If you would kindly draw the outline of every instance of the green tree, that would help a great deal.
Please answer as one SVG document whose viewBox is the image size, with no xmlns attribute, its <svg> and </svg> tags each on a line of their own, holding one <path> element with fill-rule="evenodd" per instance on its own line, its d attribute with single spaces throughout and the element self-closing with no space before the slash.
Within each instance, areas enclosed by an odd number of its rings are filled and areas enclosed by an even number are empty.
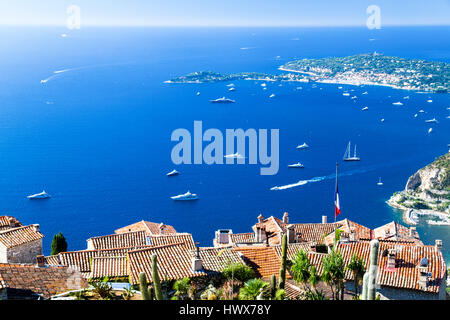
<svg viewBox="0 0 450 320">
<path fill-rule="evenodd" d="M 175 290 L 174 297 L 176 297 L 178 301 L 179 300 L 185 300 L 187 299 L 189 295 L 190 283 L 190 279 L 186 277 L 180 280 L 178 280 L 174 283 L 173 288 Z"/>
<path fill-rule="evenodd" d="M 316 286 L 320 279 L 315 267 L 310 263 L 306 251 L 300 250 L 297 254 L 293 262 L 290 270 L 293 275 L 293 277 L 297 284 L 302 286 L 303 290 L 305 291 L 305 295 L 306 299 L 311 300 L 322 300 L 323 294 L 317 291 Z"/>
<path fill-rule="evenodd" d="M 67 242 L 65 238 L 61 232 L 57 233 L 59 234 L 55 234 L 52 240 L 51 247 L 51 255 L 55 255 L 61 252 L 66 252 L 67 250 Z"/>
<path fill-rule="evenodd" d="M 229 279 L 234 280 L 232 279 L 244 282 L 254 278 L 256 276 L 254 270 L 250 267 L 241 263 L 230 263 L 222 272 L 223 275 L 228 281 Z"/>
<path fill-rule="evenodd" d="M 361 281 L 365 271 L 365 264 L 363 259 L 358 257 L 356 254 L 354 254 L 351 261 L 346 268 L 346 269 L 351 271 L 353 275 L 354 279 L 355 289 L 355 295 L 358 296 L 358 290 L 360 282 Z"/>
<path fill-rule="evenodd" d="M 244 286 L 240 289 L 239 294 L 239 300 L 256 300 L 257 297 L 260 293 L 260 289 L 266 290 L 269 286 L 270 285 L 260 279 L 256 278 L 245 282 Z"/>
<path fill-rule="evenodd" d="M 322 280 L 327 283 L 330 288 L 334 300 L 338 300 L 341 299 L 344 291 L 344 282 L 343 284 L 345 269 L 343 259 L 341 254 L 333 249 L 330 254 L 324 257 L 322 261 L 323 267 Z"/>
</svg>

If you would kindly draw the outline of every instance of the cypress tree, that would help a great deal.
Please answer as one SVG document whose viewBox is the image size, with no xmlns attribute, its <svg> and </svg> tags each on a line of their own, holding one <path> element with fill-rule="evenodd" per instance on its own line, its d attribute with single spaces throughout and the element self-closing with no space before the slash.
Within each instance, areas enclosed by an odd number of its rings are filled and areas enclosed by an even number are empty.
<svg viewBox="0 0 450 320">
<path fill-rule="evenodd" d="M 51 247 L 51 255 L 55 255 L 61 252 L 66 252 L 67 250 L 67 242 L 65 238 L 61 232 L 57 233 L 59 234 L 55 234 L 52 240 Z"/>
</svg>

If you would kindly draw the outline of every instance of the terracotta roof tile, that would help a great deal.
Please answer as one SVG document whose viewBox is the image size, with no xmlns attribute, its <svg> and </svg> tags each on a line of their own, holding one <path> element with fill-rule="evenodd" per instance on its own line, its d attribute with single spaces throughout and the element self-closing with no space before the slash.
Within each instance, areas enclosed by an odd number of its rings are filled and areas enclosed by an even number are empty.
<svg viewBox="0 0 450 320">
<path fill-rule="evenodd" d="M 149 245 L 154 246 L 160 246 L 173 244 L 182 243 L 188 248 L 191 249 L 195 249 L 195 244 L 192 235 L 188 233 L 176 233 L 178 234 L 159 235 L 155 235 L 149 236 Z"/>
<path fill-rule="evenodd" d="M 80 289 L 86 286 L 86 282 L 82 280 L 81 276 L 79 272 L 70 268 L 64 267 L 40 267 L 30 264 L 0 264 L 0 287 L 14 289 L 29 291 L 47 298 L 55 294 L 71 290 Z"/>
<path fill-rule="evenodd" d="M 115 256 L 111 257 L 93 257 L 92 262 L 92 271 L 91 278 L 117 277 L 121 277 L 128 276 L 127 258 L 124 256 Z"/>
<path fill-rule="evenodd" d="M 6 216 L 0 216 L 0 231 L 6 230 L 12 228 L 20 227 L 23 225 L 14 217 L 4 215 Z"/>
<path fill-rule="evenodd" d="M 245 243 L 251 243 L 255 242 L 255 234 L 253 233 L 238 233 L 236 234 L 230 234 L 230 240 L 232 244 Z"/>
<path fill-rule="evenodd" d="M 9 229 L 0 232 L 0 243 L 4 245 L 5 247 L 10 248 L 26 243 L 42 239 L 44 236 L 39 231 L 39 225 L 31 225 Z"/>
<path fill-rule="evenodd" d="M 242 253 L 244 257 L 244 261 L 255 270 L 258 275 L 264 278 L 269 277 L 274 274 L 278 276 L 280 267 L 281 261 L 275 247 L 260 246 L 256 246 L 240 247 L 235 247 L 234 249 Z"/>
<path fill-rule="evenodd" d="M 116 230 L 115 231 L 116 234 L 129 232 L 132 231 L 145 231 L 147 235 L 153 235 L 170 234 L 177 233 L 173 226 L 169 225 L 166 225 L 162 223 L 156 223 L 142 220 L 133 224 L 120 228 Z"/>
<path fill-rule="evenodd" d="M 151 258 L 153 254 L 156 254 L 158 258 L 158 268 L 160 279 L 163 280 L 167 278 L 169 280 L 181 279 L 185 277 L 193 277 L 204 276 L 207 274 L 203 271 L 193 271 L 191 266 L 192 262 L 192 251 L 188 249 L 185 244 L 174 244 L 157 247 L 128 251 L 130 283 L 135 284 L 139 283 L 139 274 L 142 272 L 146 273 L 147 279 L 152 279 L 152 262 Z"/>
<path fill-rule="evenodd" d="M 244 263 L 240 253 L 232 248 L 211 248 L 200 248 L 199 253 L 201 258 L 204 271 L 209 274 L 221 272 L 231 263 Z M 196 252 L 192 249 L 191 253 L 193 256 Z"/>
<path fill-rule="evenodd" d="M 130 247 L 137 247 L 144 246 L 148 244 L 146 240 L 146 235 L 145 231 L 134 231 L 124 233 L 93 237 L 87 240 L 91 245 L 90 249 L 108 249 Z"/>
</svg>

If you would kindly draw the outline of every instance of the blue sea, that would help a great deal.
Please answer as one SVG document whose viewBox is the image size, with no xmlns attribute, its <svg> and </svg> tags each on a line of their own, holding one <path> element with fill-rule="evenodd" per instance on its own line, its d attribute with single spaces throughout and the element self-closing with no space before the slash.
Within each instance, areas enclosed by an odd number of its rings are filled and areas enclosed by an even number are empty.
<svg viewBox="0 0 450 320">
<path fill-rule="evenodd" d="M 74 31 L 63 28 L 19 28 L 1 27 L 0 35 L 0 213 L 14 216 L 26 224 L 39 223 L 44 236 L 44 252 L 49 253 L 52 236 L 60 230 L 68 240 L 69 250 L 86 249 L 86 238 L 112 233 L 115 229 L 143 219 L 173 225 L 179 232 L 191 232 L 202 247 L 211 245 L 215 229 L 229 228 L 236 232 L 248 232 L 259 214 L 280 217 L 287 211 L 292 222 L 320 222 L 322 214 L 332 221 L 334 212 L 334 177 L 279 191 L 270 191 L 271 187 L 332 175 L 338 160 L 341 175 L 339 182 L 342 216 L 373 228 L 394 220 L 401 221 L 401 213 L 384 203 L 394 192 L 403 189 L 409 176 L 447 151 L 450 141 L 449 94 L 423 94 L 377 86 L 344 86 L 342 91 L 334 84 L 268 83 L 265 91 L 256 81 L 236 81 L 236 91 L 228 93 L 226 83 L 190 84 L 164 84 L 165 80 L 194 71 L 209 70 L 226 73 L 248 71 L 277 73 L 280 65 L 292 59 L 350 55 L 375 51 L 387 55 L 450 62 L 449 27 L 384 28 L 380 30 L 356 28 L 83 28 Z M 171 132 L 179 127 L 193 130 L 194 120 L 202 120 L 204 128 L 280 129 L 280 168 L 277 175 L 260 176 L 260 165 L 174 165 L 171 161 Z M 425 244 L 433 244 L 435 239 L 443 239 L 446 261 L 450 260 L 449 226 L 432 226 L 422 223 L 417 228 Z M 342 157 L 349 140 L 357 144 L 361 162 L 343 163 Z M 188 191 L 198 193 L 200 200 L 189 202 L 174 202 L 169 197 Z M 29 201 L 26 196 L 44 190 L 53 196 L 45 201 Z M 209 100 L 224 96 L 237 100 L 234 104 L 210 104 Z M 299 161 L 305 165 L 304 169 L 288 169 L 287 165 Z M 357 96 L 356 102 L 341 94 L 344 89 Z M 168 179 L 166 173 L 175 168 L 182 174 Z M 306 150 L 297 150 L 296 146 L 305 142 L 311 146 Z M 425 118 L 438 118 L 438 124 L 424 123 Z M 427 112 L 414 118 L 421 108 Z M 380 176 L 385 185 L 376 186 Z M 397 101 L 404 102 L 403 106 L 391 105 Z"/>
</svg>

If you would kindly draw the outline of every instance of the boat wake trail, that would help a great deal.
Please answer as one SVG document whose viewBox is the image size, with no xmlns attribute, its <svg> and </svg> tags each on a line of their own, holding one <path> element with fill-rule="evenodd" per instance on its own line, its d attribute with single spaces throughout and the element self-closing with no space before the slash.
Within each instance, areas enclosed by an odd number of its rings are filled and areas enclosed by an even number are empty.
<svg viewBox="0 0 450 320">
<path fill-rule="evenodd" d="M 295 183 L 285 185 L 281 186 L 277 186 L 270 188 L 270 190 L 275 191 L 280 190 L 284 190 L 301 186 L 311 183 L 318 182 L 326 180 L 335 179 L 336 176 L 334 172 L 332 174 L 324 176 L 316 177 L 306 180 L 301 180 Z M 375 170 L 375 167 L 367 167 L 369 168 L 357 169 L 345 172 L 339 173 L 337 177 L 350 176 L 357 174 L 365 173 L 370 171 Z"/>
</svg>

